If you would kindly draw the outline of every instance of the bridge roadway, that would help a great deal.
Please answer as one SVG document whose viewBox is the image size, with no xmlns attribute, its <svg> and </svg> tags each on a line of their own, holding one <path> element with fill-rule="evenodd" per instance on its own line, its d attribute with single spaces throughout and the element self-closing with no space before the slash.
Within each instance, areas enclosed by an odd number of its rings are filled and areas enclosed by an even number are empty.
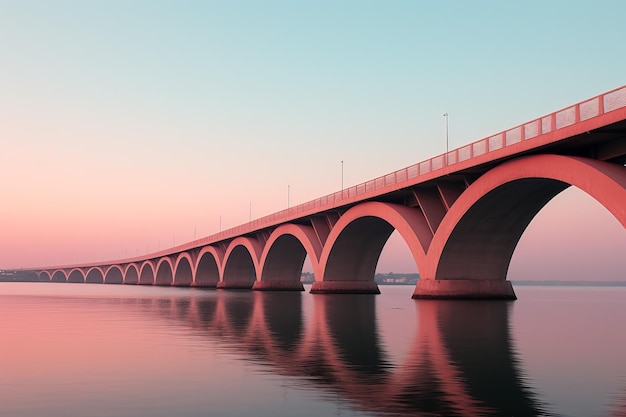
<svg viewBox="0 0 626 417">
<path fill-rule="evenodd" d="M 491 298 L 516 299 L 513 289 L 506 277 L 513 251 L 528 224 L 547 202 L 569 186 L 578 187 L 603 205 L 626 228 L 626 85 L 574 105 L 389 174 L 198 240 L 147 255 L 105 262 L 35 268 L 27 271 L 38 274 L 41 279 L 62 282 L 86 282 L 239 288 L 259 290 L 304 290 L 299 278 L 307 254 L 316 277 L 311 293 L 379 293 L 374 280 L 375 268 L 384 245 L 393 231 L 397 230 L 407 243 L 421 276 L 412 298 Z"/>
</svg>

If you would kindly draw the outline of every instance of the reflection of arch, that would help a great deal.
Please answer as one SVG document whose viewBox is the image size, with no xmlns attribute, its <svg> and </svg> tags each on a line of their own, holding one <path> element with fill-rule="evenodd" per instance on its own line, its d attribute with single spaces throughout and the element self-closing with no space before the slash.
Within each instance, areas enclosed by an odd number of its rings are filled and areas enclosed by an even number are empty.
<svg viewBox="0 0 626 417">
<path fill-rule="evenodd" d="M 322 276 L 319 267 L 319 259 L 322 247 L 313 227 L 293 224 L 285 224 L 274 230 L 265 244 L 260 260 L 261 269 L 260 274 L 260 279 L 255 282 L 253 289 L 258 290 L 268 289 L 273 290 L 283 289 L 288 290 L 304 290 L 300 280 L 302 269 L 305 259 L 308 253 L 315 276 Z"/>
<path fill-rule="evenodd" d="M 451 295 L 460 296 L 482 286 L 490 293 L 491 286 L 515 298 L 510 282 L 504 282 L 514 249 L 529 223 L 547 202 L 570 185 L 580 188 L 603 205 L 626 227 L 626 169 L 622 166 L 611 163 L 584 158 L 555 155 L 535 155 L 514 160 L 503 164 L 489 171 L 469 186 L 451 207 L 439 226 L 428 251 L 427 262 L 419 268 L 421 278 L 415 290 L 414 297 L 446 294 L 444 288 L 451 290 Z M 441 280 L 445 282 L 436 283 L 432 280 Z"/>
<path fill-rule="evenodd" d="M 152 261 L 145 261 L 142 265 L 140 271 L 139 280 L 139 284 L 146 285 L 151 285 L 155 283 L 154 265 Z"/>
<path fill-rule="evenodd" d="M 194 286 L 211 287 L 215 287 L 220 280 L 220 271 L 224 255 L 223 251 L 213 246 L 206 246 L 198 253 L 197 262 L 195 266 L 194 281 Z"/>
<path fill-rule="evenodd" d="M 259 262 L 261 251 L 260 243 L 256 239 L 245 237 L 238 237 L 230 243 L 225 253 L 223 270 L 222 275 L 222 280 L 217 284 L 217 288 L 235 288 L 250 289 L 255 281 L 257 276 L 257 272 L 259 269 Z"/>
<path fill-rule="evenodd" d="M 83 273 L 80 269 L 73 269 L 69 274 L 67 280 L 67 282 L 72 283 L 84 283 L 85 281 L 85 277 Z"/>
<path fill-rule="evenodd" d="M 378 288 L 374 281 L 374 276 L 377 262 L 384 246 L 394 229 L 402 236 L 411 252 L 419 270 L 425 256 L 423 246 L 432 234 L 423 216 L 419 210 L 396 204 L 376 202 L 367 202 L 356 206 L 347 211 L 336 223 L 326 241 L 320 260 L 320 268 L 323 272 L 323 278 L 317 278 L 310 292 L 341 292 L 345 290 L 378 293 Z"/>
<path fill-rule="evenodd" d="M 167 286 L 172 285 L 173 279 L 173 271 L 171 262 L 168 257 L 162 257 L 158 262 L 156 269 L 156 274 L 155 285 L 160 285 Z"/>
<path fill-rule="evenodd" d="M 124 284 L 138 284 L 139 280 L 138 272 L 137 270 L 137 266 L 134 264 L 129 264 L 128 266 L 127 264 L 124 274 Z"/>
<path fill-rule="evenodd" d="M 85 280 L 86 283 L 102 283 L 104 282 L 103 273 L 102 269 L 99 267 L 92 267 L 87 273 Z"/>
<path fill-rule="evenodd" d="M 122 284 L 123 282 L 123 276 L 122 271 L 119 266 L 114 265 L 109 268 L 105 274 L 104 283 L 109 284 Z"/>
<path fill-rule="evenodd" d="M 66 273 L 62 270 L 57 270 L 52 274 L 51 281 L 54 282 L 67 282 L 67 278 Z"/>
<path fill-rule="evenodd" d="M 411 348 L 403 363 L 389 363 L 379 337 L 374 295 L 352 295 L 338 300 L 333 297 L 314 297 L 314 313 L 309 320 L 302 321 L 302 301 L 300 293 L 272 293 L 256 292 L 208 298 L 193 297 L 189 303 L 182 304 L 175 298 L 152 304 L 165 318 L 177 317 L 228 346 L 240 350 L 246 358 L 253 357 L 259 359 L 275 373 L 303 378 L 352 402 L 356 408 L 369 412 L 399 415 L 511 415 L 528 416 L 545 415 L 541 405 L 525 384 L 509 333 L 509 302 L 495 301 L 486 303 L 419 300 L 415 305 L 418 324 Z"/>
<path fill-rule="evenodd" d="M 176 261 L 174 270 L 174 274 L 173 285 L 178 286 L 190 286 L 193 282 L 193 273 L 192 269 L 193 261 L 188 253 L 184 252 L 179 255 Z"/>
</svg>

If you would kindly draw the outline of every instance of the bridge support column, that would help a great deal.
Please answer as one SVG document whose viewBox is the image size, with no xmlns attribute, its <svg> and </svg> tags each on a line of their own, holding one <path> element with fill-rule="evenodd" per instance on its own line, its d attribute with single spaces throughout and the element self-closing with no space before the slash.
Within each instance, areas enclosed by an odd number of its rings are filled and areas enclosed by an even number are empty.
<svg viewBox="0 0 626 417">
<path fill-rule="evenodd" d="M 370 281 L 317 281 L 313 283 L 310 293 L 315 294 L 380 294 L 380 291 L 376 282 Z"/>
<path fill-rule="evenodd" d="M 255 281 L 252 287 L 252 290 L 261 291 L 305 291 L 302 282 L 292 280 L 286 281 L 278 280 L 280 281 Z"/>
<path fill-rule="evenodd" d="M 254 283 L 248 282 L 227 282 L 221 281 L 216 284 L 216 289 L 246 289 L 248 290 L 252 288 L 253 284 Z"/>
<path fill-rule="evenodd" d="M 418 281 L 412 297 L 414 299 L 496 299 L 513 300 L 517 299 L 514 291 L 511 282 L 506 280 L 476 280 L 472 279 L 464 280 L 443 280 L 424 279 Z"/>
</svg>

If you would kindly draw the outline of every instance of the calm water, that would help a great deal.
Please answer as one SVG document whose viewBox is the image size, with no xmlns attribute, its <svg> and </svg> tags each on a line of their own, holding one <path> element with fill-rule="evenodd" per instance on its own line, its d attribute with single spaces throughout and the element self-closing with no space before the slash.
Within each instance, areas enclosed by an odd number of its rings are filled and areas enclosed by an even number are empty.
<svg viewBox="0 0 626 417">
<path fill-rule="evenodd" d="M 500 415 L 505 416 L 559 415 L 568 416 L 626 416 L 626 288 L 516 287 L 519 300 L 512 302 L 415 301 L 410 298 L 412 287 L 381 287 L 383 294 L 376 296 L 313 295 L 306 293 L 270 293 L 132 286 L 32 283 L 0 283 L 0 416 L 256 416 L 377 416 L 381 415 L 450 416 Z"/>
</svg>

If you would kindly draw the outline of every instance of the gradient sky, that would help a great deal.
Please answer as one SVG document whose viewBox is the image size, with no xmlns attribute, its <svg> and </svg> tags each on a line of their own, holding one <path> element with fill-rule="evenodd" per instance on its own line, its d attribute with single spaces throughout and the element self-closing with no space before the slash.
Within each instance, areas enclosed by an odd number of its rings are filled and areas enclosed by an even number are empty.
<svg viewBox="0 0 626 417">
<path fill-rule="evenodd" d="M 0 269 L 113 259 L 162 249 L 220 231 L 240 224 L 254 218 L 287 208 L 288 201 L 295 205 L 341 189 L 341 160 L 345 186 L 353 185 L 445 152 L 444 111 L 449 113 L 450 148 L 458 147 L 625 84 L 626 57 L 621 48 L 626 35 L 626 1 L 429 2 L 417 1 L 0 1 Z M 626 232 L 602 207 L 575 189 L 554 200 L 533 222 L 517 248 L 510 270 L 510 279 L 554 279 L 574 274 L 593 279 L 622 279 L 625 266 Z M 379 271 L 410 272 L 416 268 L 402 241 L 393 236 L 380 261 Z"/>
</svg>

